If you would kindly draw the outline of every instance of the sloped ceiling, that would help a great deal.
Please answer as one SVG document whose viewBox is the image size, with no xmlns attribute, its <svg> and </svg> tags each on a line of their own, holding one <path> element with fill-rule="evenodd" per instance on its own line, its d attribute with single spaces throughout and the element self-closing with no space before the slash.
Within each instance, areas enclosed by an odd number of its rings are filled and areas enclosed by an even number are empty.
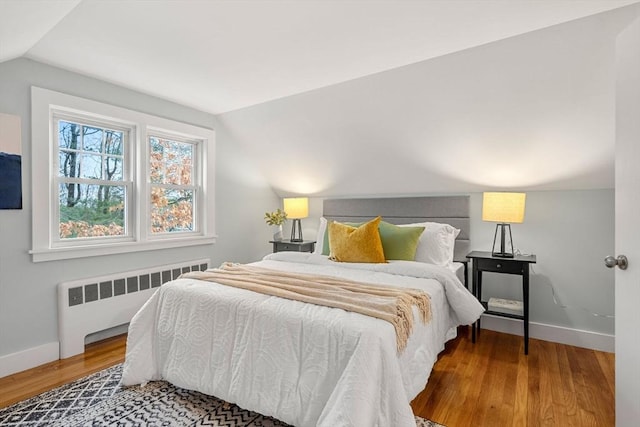
<svg viewBox="0 0 640 427">
<path fill-rule="evenodd" d="M 508 0 L 342 1 L 280 0 L 210 1 L 0 0 L 0 61 L 23 56 L 216 114 L 225 130 L 255 161 L 278 194 L 341 195 L 397 194 L 482 191 L 489 189 L 538 190 L 612 188 L 614 144 L 614 39 L 623 24 L 638 13 L 638 0 Z"/>
<path fill-rule="evenodd" d="M 626 5 L 638 0 L 481 0 L 369 1 L 281 0 L 273 1 L 139 0 L 117 1 L 95 0 L 0 0 L 0 61 L 23 55 L 27 57 L 154 95 L 216 114 L 392 69 Z"/>
<path fill-rule="evenodd" d="M 280 195 L 309 194 L 327 196 L 506 190 L 562 190 L 614 188 L 615 103 L 615 37 L 622 27 L 637 15 L 638 7 L 600 14 L 362 78 L 221 115 L 218 120 L 258 159 L 268 180 Z"/>
<path fill-rule="evenodd" d="M 22 56 L 51 30 L 75 7 L 79 4 L 81 0 L 53 0 L 45 1 L 23 0 L 1 0 L 0 5 L 0 62 Z"/>
</svg>

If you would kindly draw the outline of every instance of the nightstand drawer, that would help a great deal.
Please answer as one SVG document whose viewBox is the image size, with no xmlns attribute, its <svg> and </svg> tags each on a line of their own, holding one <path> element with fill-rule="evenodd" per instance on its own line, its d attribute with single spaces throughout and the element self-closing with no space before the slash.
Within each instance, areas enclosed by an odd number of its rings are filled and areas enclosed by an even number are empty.
<svg viewBox="0 0 640 427">
<path fill-rule="evenodd" d="M 276 246 L 278 251 L 300 251 L 301 249 L 301 245 L 295 245 L 283 243 L 277 243 Z"/>
<path fill-rule="evenodd" d="M 315 248 L 315 241 L 292 242 L 289 240 L 283 240 L 281 241 L 270 241 L 273 245 L 273 252 L 291 251 L 302 252 L 313 252 Z"/>
<path fill-rule="evenodd" d="M 474 262 L 477 262 L 478 268 L 479 270 L 487 272 L 492 272 L 512 274 L 523 274 L 525 268 L 529 269 L 528 268 L 528 264 L 523 262 L 514 261 L 513 259 L 507 259 L 503 260 L 499 259 L 475 259 Z"/>
</svg>

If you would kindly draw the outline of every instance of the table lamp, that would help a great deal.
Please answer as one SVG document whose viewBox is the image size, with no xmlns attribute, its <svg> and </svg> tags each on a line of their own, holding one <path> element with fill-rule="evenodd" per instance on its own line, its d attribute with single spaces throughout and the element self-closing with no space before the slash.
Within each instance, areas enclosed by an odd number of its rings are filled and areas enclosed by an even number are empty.
<svg viewBox="0 0 640 427">
<path fill-rule="evenodd" d="M 298 197 L 296 198 L 284 198 L 283 202 L 284 204 L 284 210 L 286 213 L 288 218 L 293 220 L 290 240 L 293 242 L 302 242 L 303 240 L 301 225 L 301 219 L 308 217 L 308 197 Z"/>
<path fill-rule="evenodd" d="M 512 236 L 510 223 L 522 223 L 524 218 L 526 193 L 496 192 L 485 192 L 483 195 L 483 200 L 482 221 L 497 222 L 493 243 L 492 251 L 492 255 L 497 257 L 510 258 L 514 257 Z M 498 233 L 500 229 L 500 246 L 498 252 L 496 249 L 496 240 Z M 507 232 L 510 245 L 510 251 L 506 248 Z"/>
</svg>

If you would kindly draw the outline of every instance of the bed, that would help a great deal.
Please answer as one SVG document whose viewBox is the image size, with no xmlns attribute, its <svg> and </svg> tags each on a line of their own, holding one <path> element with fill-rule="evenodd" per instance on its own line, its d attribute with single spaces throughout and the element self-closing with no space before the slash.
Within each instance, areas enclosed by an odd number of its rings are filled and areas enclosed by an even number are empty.
<svg viewBox="0 0 640 427">
<path fill-rule="evenodd" d="M 163 379 L 184 388 L 200 391 L 296 426 L 416 426 L 410 402 L 425 386 L 434 363 L 447 340 L 455 338 L 457 325 L 474 323 L 484 309 L 458 279 L 456 264 L 442 265 L 411 261 L 392 261 L 380 264 L 358 263 L 338 263 L 329 259 L 320 248 L 313 253 L 278 252 L 250 265 L 279 271 L 335 277 L 365 283 L 425 290 L 431 298 L 431 321 L 422 323 L 415 309 L 413 330 L 402 351 L 398 351 L 394 326 L 383 320 L 348 311 L 281 298 L 191 278 L 183 278 L 164 284 L 140 310 L 130 324 L 122 381 L 125 386 Z M 323 217 L 330 221 L 366 221 L 377 214 L 393 224 L 411 224 L 429 221 L 450 224 L 460 231 L 455 240 L 454 259 L 468 251 L 468 196 L 380 199 L 333 199 L 324 201 Z"/>
</svg>

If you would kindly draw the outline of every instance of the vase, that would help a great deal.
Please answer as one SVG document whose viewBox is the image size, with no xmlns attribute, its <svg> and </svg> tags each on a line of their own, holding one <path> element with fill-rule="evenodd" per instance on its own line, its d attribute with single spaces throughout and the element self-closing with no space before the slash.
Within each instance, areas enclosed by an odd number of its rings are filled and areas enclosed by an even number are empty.
<svg viewBox="0 0 640 427">
<path fill-rule="evenodd" d="M 274 228 L 273 240 L 275 241 L 279 241 L 283 240 L 283 226 L 281 225 L 275 225 Z"/>
</svg>

